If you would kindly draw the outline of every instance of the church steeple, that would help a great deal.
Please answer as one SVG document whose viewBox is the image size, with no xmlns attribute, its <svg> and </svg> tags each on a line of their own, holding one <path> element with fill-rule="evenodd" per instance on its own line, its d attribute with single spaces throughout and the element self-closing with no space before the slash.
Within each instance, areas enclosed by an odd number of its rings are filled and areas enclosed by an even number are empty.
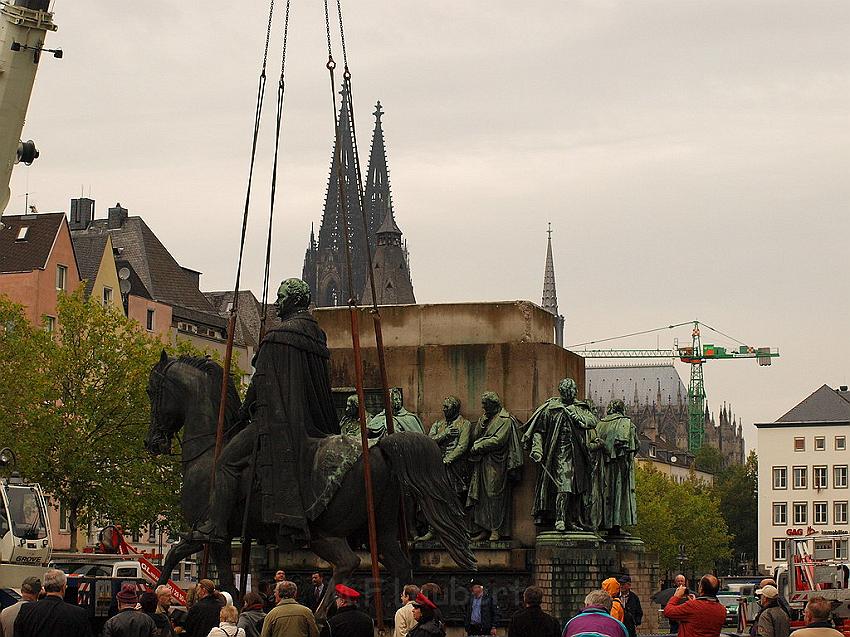
<svg viewBox="0 0 850 637">
<path fill-rule="evenodd" d="M 382 125 L 383 110 L 379 100 L 374 111 L 375 124 L 365 187 L 365 201 L 369 230 L 369 239 L 373 250 L 376 244 L 377 235 L 387 215 L 393 216 L 392 203 L 384 135 Z"/>
<path fill-rule="evenodd" d="M 542 303 L 542 307 L 553 315 L 554 321 L 555 343 L 559 346 L 563 346 L 564 317 L 559 314 L 558 308 L 554 266 L 552 251 L 552 233 L 551 224 L 550 222 L 547 230 L 548 236 L 547 251 L 544 275 L 544 281 Z"/>
<path fill-rule="evenodd" d="M 365 204 L 367 208 L 370 231 L 369 240 L 373 247 L 373 268 L 375 283 L 375 290 L 378 304 L 414 304 L 415 298 L 410 273 L 406 241 L 402 242 L 402 233 L 395 220 L 389 182 L 385 145 L 381 119 L 383 112 L 379 101 L 374 114 L 376 119 L 369 165 L 367 175 Z M 367 277 L 362 297 L 364 304 L 372 302 L 371 286 Z"/>
<path fill-rule="evenodd" d="M 313 297 L 317 307 L 345 305 L 350 293 L 356 295 L 362 290 L 368 271 L 366 263 L 366 235 L 363 227 L 353 143 L 353 136 L 349 113 L 348 93 L 343 89 L 339 117 L 339 139 L 335 141 L 322 219 L 317 243 L 311 239 L 312 256 L 316 269 Z M 340 160 L 342 166 L 345 207 L 351 262 L 353 290 L 349 291 L 345 246 L 345 227 L 341 206 L 339 171 Z M 305 259 L 305 271 L 311 256 L 309 253 Z"/>
</svg>

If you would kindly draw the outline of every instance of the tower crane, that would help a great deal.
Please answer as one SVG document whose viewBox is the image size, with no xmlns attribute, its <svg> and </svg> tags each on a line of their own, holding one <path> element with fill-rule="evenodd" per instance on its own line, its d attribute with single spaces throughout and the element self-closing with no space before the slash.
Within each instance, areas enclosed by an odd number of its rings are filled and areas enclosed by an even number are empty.
<svg viewBox="0 0 850 637">
<path fill-rule="evenodd" d="M 756 359 L 760 366 L 770 366 L 773 358 L 780 357 L 778 348 L 762 347 L 753 347 L 737 340 L 697 320 L 693 321 L 606 339 L 568 346 L 574 353 L 586 358 L 613 358 L 622 359 L 645 358 L 676 358 L 690 365 L 690 378 L 688 390 L 688 445 L 690 453 L 696 453 L 702 447 L 704 440 L 704 412 L 706 395 L 704 386 L 703 365 L 708 360 Z M 574 348 L 682 326 L 692 323 L 692 343 L 688 346 L 680 346 L 675 341 L 673 349 L 584 349 L 578 350 Z M 700 326 L 738 342 L 740 347 L 731 350 L 714 344 L 702 344 Z"/>
</svg>

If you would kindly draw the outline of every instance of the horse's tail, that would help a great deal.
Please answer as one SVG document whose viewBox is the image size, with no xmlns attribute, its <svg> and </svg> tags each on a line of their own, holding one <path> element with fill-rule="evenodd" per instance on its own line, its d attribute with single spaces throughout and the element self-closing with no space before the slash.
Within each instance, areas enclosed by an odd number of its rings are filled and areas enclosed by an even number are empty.
<svg viewBox="0 0 850 637">
<path fill-rule="evenodd" d="M 385 455 L 395 476 L 414 494 L 428 522 L 456 563 L 462 567 L 474 569 L 476 561 L 469 547 L 470 535 L 465 522 L 465 513 L 443 464 L 440 449 L 427 435 L 413 432 L 399 432 L 382 438 L 378 445 Z"/>
</svg>

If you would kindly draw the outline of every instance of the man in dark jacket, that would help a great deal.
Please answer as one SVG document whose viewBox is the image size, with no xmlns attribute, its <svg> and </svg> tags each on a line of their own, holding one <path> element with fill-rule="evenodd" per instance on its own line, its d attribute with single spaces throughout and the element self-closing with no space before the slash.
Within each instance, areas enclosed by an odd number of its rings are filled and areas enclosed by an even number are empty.
<svg viewBox="0 0 850 637">
<path fill-rule="evenodd" d="M 523 593 L 524 608 L 514 613 L 509 622 L 507 632 L 507 637 L 561 637 L 559 622 L 543 611 L 541 607 L 543 592 L 539 587 L 529 586 Z"/>
<path fill-rule="evenodd" d="M 157 637 L 157 628 L 153 619 L 144 612 L 136 610 L 139 599 L 134 583 L 127 582 L 123 584 L 121 589 L 117 595 L 118 613 L 106 621 L 103 630 L 103 637 Z M 153 609 L 155 612 L 155 595 L 154 597 Z"/>
<path fill-rule="evenodd" d="M 359 592 L 352 588 L 340 584 L 335 586 L 337 612 L 328 620 L 326 628 L 321 633 L 323 637 L 374 637 L 374 625 L 371 617 L 358 609 L 357 600 L 360 596 Z"/>
<path fill-rule="evenodd" d="M 212 628 L 220 625 L 220 610 L 224 604 L 215 589 L 214 583 L 208 579 L 202 579 L 197 586 L 197 600 L 190 609 L 186 620 L 186 637 L 206 637 Z"/>
<path fill-rule="evenodd" d="M 620 601 L 625 613 L 625 617 L 624 622 L 629 630 L 630 636 L 635 637 L 637 627 L 641 625 L 643 617 L 643 612 L 640 600 L 636 594 L 631 591 L 631 579 L 629 575 L 623 575 L 617 579 L 620 584 Z"/>
<path fill-rule="evenodd" d="M 465 617 L 465 627 L 467 636 L 496 636 L 496 626 L 498 619 L 498 608 L 492 596 L 486 592 L 482 582 L 478 580 L 472 580 L 471 585 L 472 596 L 466 606 Z"/>
<path fill-rule="evenodd" d="M 63 571 L 56 569 L 50 569 L 44 574 L 43 585 L 46 595 L 42 600 L 22 606 L 14 625 L 14 637 L 45 637 L 52 636 L 73 637 L 93 637 L 86 611 L 82 608 L 65 602 L 64 597 L 66 585 L 66 577 Z"/>
</svg>

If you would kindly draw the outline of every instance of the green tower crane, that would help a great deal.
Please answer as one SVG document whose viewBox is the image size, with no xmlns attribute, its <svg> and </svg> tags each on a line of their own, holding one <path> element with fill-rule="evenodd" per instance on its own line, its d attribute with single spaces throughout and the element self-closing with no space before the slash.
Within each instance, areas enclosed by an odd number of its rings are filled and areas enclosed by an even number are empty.
<svg viewBox="0 0 850 637">
<path fill-rule="evenodd" d="M 736 351 L 712 344 L 702 344 L 700 326 L 704 327 L 723 335 L 717 330 L 695 320 L 693 321 L 692 342 L 690 346 L 680 346 L 676 343 L 672 349 L 594 349 L 572 350 L 577 354 L 585 358 L 617 358 L 621 359 L 642 358 L 677 358 L 690 365 L 690 379 L 688 389 L 688 444 L 690 453 L 696 453 L 702 447 L 704 440 L 704 414 L 706 394 L 704 385 L 703 364 L 709 360 L 756 359 L 760 366 L 770 366 L 773 358 L 779 357 L 779 349 L 766 347 L 754 347 L 741 343 Z M 624 336 L 601 340 L 606 341 L 678 327 L 689 323 L 677 324 Z M 594 341 L 582 345 L 586 345 L 602 341 Z"/>
</svg>

